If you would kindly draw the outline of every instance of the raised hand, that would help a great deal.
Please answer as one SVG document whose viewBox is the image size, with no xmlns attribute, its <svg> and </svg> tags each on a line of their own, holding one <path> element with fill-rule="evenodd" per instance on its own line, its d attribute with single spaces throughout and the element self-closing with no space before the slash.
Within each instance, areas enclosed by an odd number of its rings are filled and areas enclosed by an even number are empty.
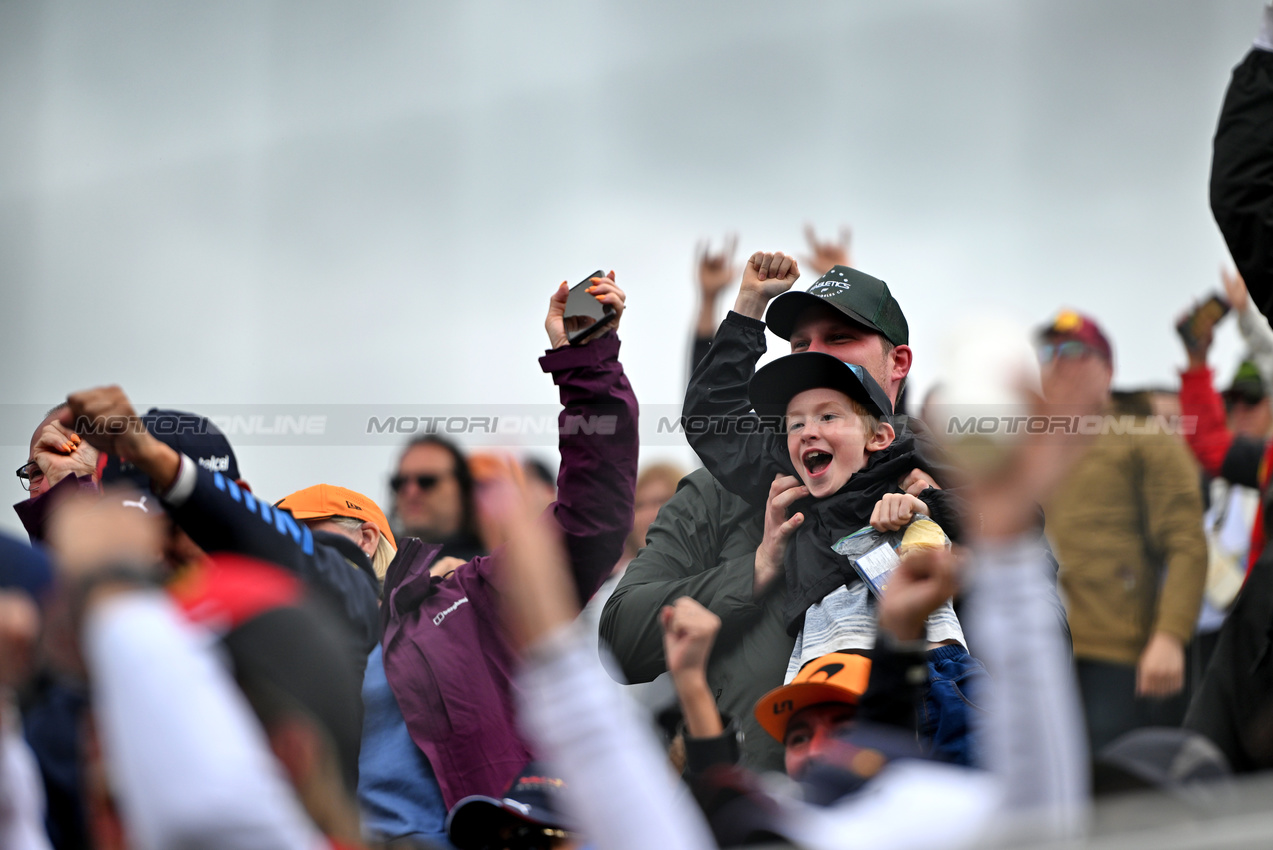
<svg viewBox="0 0 1273 850">
<path fill-rule="evenodd" d="M 696 252 L 697 278 L 703 302 L 713 303 L 722 291 L 735 281 L 738 275 L 738 270 L 734 262 L 738 238 L 736 233 L 726 237 L 720 253 L 714 255 L 710 250 L 710 241 L 704 240 L 699 242 Z"/>
<path fill-rule="evenodd" d="M 800 272 L 795 258 L 781 253 L 756 252 L 748 260 L 744 267 L 741 286 L 734 308 L 736 312 L 754 318 L 762 318 L 768 302 L 773 298 L 789 290 L 799 277 Z"/>
<path fill-rule="evenodd" d="M 61 413 L 58 422 L 68 429 L 73 428 L 82 435 L 84 440 L 99 450 L 131 462 L 152 479 L 161 490 L 170 486 L 175 479 L 180 465 L 180 458 L 177 452 L 151 435 L 145 428 L 127 396 L 119 386 L 113 385 L 74 393 L 68 396 L 68 406 Z"/>
<path fill-rule="evenodd" d="M 68 475 L 84 476 L 95 474 L 99 452 L 59 420 L 55 419 L 44 425 L 37 437 L 32 450 L 31 458 L 37 465 L 45 480 L 45 487 L 33 488 L 33 492 L 42 492 L 55 485 Z"/>
<path fill-rule="evenodd" d="M 763 539 L 756 552 L 753 596 L 758 599 L 784 569 L 785 551 L 791 536 L 804 520 L 804 515 L 800 512 L 789 518 L 786 512 L 795 501 L 809 495 L 809 490 L 796 476 L 778 475 L 772 484 L 766 507 Z"/>
<path fill-rule="evenodd" d="M 1250 305 L 1250 298 L 1243 278 L 1237 271 L 1221 266 L 1221 277 L 1227 299 L 1234 310 L 1239 313 L 1244 313 Z"/>
<path fill-rule="evenodd" d="M 563 281 L 551 297 L 545 325 L 551 348 L 556 349 L 569 344 L 568 334 L 584 326 L 588 319 L 582 318 L 565 318 L 565 310 L 570 288 L 568 282 Z M 615 274 L 612 269 L 606 276 L 592 279 L 587 291 L 602 304 L 611 307 L 615 312 L 615 316 L 598 329 L 598 334 L 617 329 L 625 307 L 626 295 L 615 283 Z"/>
<path fill-rule="evenodd" d="M 501 617 L 518 650 L 523 651 L 578 618 L 580 606 L 561 541 L 559 529 L 549 515 L 539 513 L 535 501 L 522 483 L 509 479 L 498 479 L 480 490 L 477 500 L 483 528 L 497 529 L 505 544 L 495 555 L 499 560 L 498 582 Z"/>
<path fill-rule="evenodd" d="M 1181 330 L 1182 326 L 1188 321 L 1190 314 L 1198 307 L 1196 302 L 1187 313 L 1177 317 L 1176 326 L 1177 332 L 1187 356 L 1189 370 L 1201 369 L 1206 367 L 1210 348 L 1212 344 L 1214 332 L 1213 326 L 1205 327 L 1188 339 Z"/>
<path fill-rule="evenodd" d="M 810 252 L 803 257 L 805 264 L 820 276 L 836 265 L 851 266 L 849 249 L 852 231 L 846 226 L 841 226 L 838 240 L 819 241 L 815 230 L 811 224 L 806 224 L 804 231 Z"/>
<path fill-rule="evenodd" d="M 680 701 L 688 735 L 701 738 L 719 735 L 723 729 L 719 713 L 707 683 L 706 667 L 712 646 L 721 624 L 720 618 L 690 597 L 681 597 L 672 605 L 661 608 L 660 623 L 663 629 L 666 662 Z"/>
<path fill-rule="evenodd" d="M 660 623 L 663 629 L 665 657 L 668 670 L 674 677 L 690 674 L 705 674 L 707 662 L 715 639 L 721 627 L 721 621 L 719 617 L 690 597 L 680 597 L 672 605 L 662 607 L 660 614 Z"/>
</svg>

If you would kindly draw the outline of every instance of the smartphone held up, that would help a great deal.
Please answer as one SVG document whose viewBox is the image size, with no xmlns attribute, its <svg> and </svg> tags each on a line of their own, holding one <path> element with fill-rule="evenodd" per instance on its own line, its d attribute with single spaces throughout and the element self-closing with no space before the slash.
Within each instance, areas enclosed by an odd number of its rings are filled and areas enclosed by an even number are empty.
<svg viewBox="0 0 1273 850">
<path fill-rule="evenodd" d="M 1176 329 L 1187 348 L 1191 351 L 1198 349 L 1200 341 L 1209 338 L 1215 326 L 1231 309 L 1229 302 L 1218 294 L 1213 294 L 1195 308 L 1177 324 Z"/>
<path fill-rule="evenodd" d="M 617 313 L 613 308 L 598 301 L 588 290 L 593 284 L 594 280 L 606 278 L 603 270 L 596 270 L 570 289 L 564 312 L 564 319 L 569 345 L 582 345 L 607 327 Z"/>
</svg>

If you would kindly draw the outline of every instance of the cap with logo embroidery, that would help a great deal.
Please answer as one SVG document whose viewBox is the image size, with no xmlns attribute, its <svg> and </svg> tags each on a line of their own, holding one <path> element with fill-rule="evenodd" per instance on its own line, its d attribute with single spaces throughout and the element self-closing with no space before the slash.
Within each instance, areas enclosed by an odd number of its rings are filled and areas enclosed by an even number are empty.
<svg viewBox="0 0 1273 850">
<path fill-rule="evenodd" d="M 803 391 L 818 388 L 831 388 L 841 392 L 860 403 L 873 415 L 888 422 L 893 414 L 892 403 L 879 385 L 862 366 L 843 362 L 831 355 L 820 352 L 800 352 L 779 358 L 758 370 L 749 385 L 749 394 L 754 409 L 762 416 L 783 416 L 791 399 Z"/>
<path fill-rule="evenodd" d="M 480 795 L 469 796 L 459 801 L 452 809 L 447 818 L 447 836 L 453 845 L 461 850 L 481 850 L 488 847 L 548 846 L 541 841 L 547 837 L 563 838 L 576 829 L 562 811 L 561 795 L 566 783 L 557 773 L 536 762 L 531 762 L 514 779 L 501 799 Z M 515 834 L 511 841 L 508 833 Z"/>
<path fill-rule="evenodd" d="M 765 317 L 767 327 L 781 338 L 789 340 L 799 315 L 813 304 L 826 304 L 844 314 L 851 320 L 879 333 L 895 346 L 908 344 L 909 334 L 907 321 L 899 305 L 885 282 L 847 266 L 837 265 L 823 275 L 805 291 L 790 291 L 781 295 L 770 304 Z"/>
<path fill-rule="evenodd" d="M 835 652 L 824 655 L 805 664 L 789 684 L 777 688 L 764 695 L 755 705 L 754 714 L 759 725 L 776 740 L 783 741 L 788 723 L 795 714 L 805 708 L 822 703 L 844 703 L 856 705 L 867 687 L 871 664 L 870 659 L 861 655 Z"/>
<path fill-rule="evenodd" d="M 386 516 L 377 504 L 365 495 L 349 489 L 327 484 L 319 484 L 292 493 L 275 503 L 275 507 L 286 509 L 298 520 L 322 519 L 334 517 L 347 517 L 372 522 L 392 546 L 398 547 Z"/>
</svg>

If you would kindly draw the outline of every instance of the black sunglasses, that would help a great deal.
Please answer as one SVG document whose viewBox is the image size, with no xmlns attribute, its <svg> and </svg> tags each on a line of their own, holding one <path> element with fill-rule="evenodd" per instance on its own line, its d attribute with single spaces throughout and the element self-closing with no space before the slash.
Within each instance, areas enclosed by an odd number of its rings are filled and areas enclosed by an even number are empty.
<svg viewBox="0 0 1273 850">
<path fill-rule="evenodd" d="M 400 492 L 404 488 L 408 481 L 413 481 L 420 490 L 427 491 L 438 485 L 444 476 L 434 475 L 416 475 L 412 476 L 398 475 L 393 475 L 389 481 L 391 488 L 395 493 Z"/>
</svg>

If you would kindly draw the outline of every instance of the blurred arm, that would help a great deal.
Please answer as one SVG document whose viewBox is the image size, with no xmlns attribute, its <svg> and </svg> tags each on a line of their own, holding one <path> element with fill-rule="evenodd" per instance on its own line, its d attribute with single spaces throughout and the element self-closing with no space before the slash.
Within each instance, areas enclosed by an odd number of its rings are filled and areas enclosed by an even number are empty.
<svg viewBox="0 0 1273 850">
<path fill-rule="evenodd" d="M 325 844 L 304 812 L 271 753 L 261 727 L 209 645 L 211 637 L 185 622 L 164 595 L 153 591 L 125 591 L 92 606 L 84 627 L 83 644 L 94 687 L 94 706 L 112 783 L 132 838 L 138 848 L 234 848 L 312 850 Z"/>
</svg>

